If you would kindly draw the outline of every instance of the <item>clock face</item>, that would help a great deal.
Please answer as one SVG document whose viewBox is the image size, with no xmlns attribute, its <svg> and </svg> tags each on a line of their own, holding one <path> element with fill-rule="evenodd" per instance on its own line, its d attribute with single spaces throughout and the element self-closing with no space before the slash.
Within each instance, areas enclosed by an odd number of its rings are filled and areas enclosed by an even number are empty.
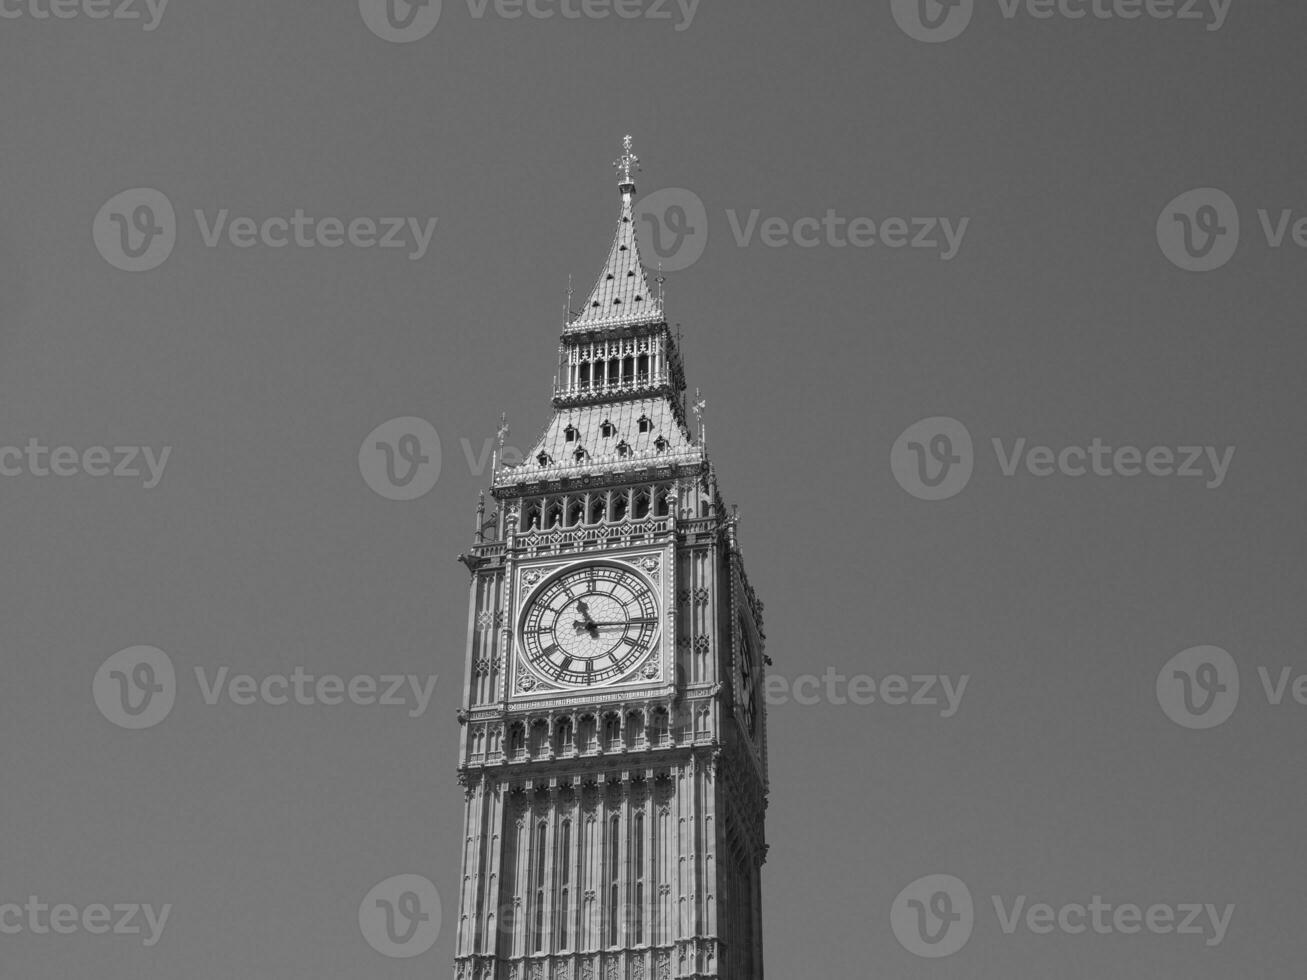
<svg viewBox="0 0 1307 980">
<path fill-rule="evenodd" d="M 634 668 L 654 650 L 658 629 L 658 606 L 652 590 L 641 576 L 631 570 L 616 565 L 598 564 L 571 568 L 545 583 L 530 601 L 521 621 L 521 640 L 525 657 L 537 672 L 565 686 L 589 686 L 619 679 Z"/>
</svg>

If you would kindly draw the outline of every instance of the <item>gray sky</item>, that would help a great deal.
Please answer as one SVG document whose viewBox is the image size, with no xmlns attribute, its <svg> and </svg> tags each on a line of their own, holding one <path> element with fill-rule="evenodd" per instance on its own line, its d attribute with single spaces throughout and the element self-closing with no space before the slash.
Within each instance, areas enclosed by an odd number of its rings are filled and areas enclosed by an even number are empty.
<svg viewBox="0 0 1307 980">
<path fill-rule="evenodd" d="M 968 676 L 958 707 L 840 703 L 840 689 L 769 708 L 772 795 L 764 883 L 766 961 L 770 976 L 1290 978 L 1302 971 L 1302 764 L 1307 708 L 1263 685 L 1306 671 L 1303 543 L 1303 247 L 1269 244 L 1286 208 L 1304 217 L 1301 41 L 1307 18 L 1300 6 L 1234 0 L 1218 30 L 1209 20 L 1035 17 L 1005 0 L 977 0 L 966 31 L 941 44 L 909 37 L 885 2 L 705 4 L 669 19 L 508 18 L 447 0 L 434 31 L 407 44 L 373 34 L 353 1 L 172 0 L 152 31 L 142 19 L 34 18 L 26 0 L 0 0 L 0 122 L 6 135 L 0 208 L 0 447 L 74 447 L 77 475 L 37 477 L 24 452 L 2 456 L 0 525 L 9 574 L 0 601 L 6 683 L 0 687 L 0 902 L 172 904 L 162 936 L 0 933 L 0 975 L 116 978 L 419 978 L 451 970 L 462 796 L 454 780 L 468 573 L 453 558 L 470 544 L 481 451 L 506 410 L 518 446 L 544 427 L 568 274 L 586 290 L 604 258 L 618 204 L 610 163 L 628 131 L 644 164 L 640 193 L 685 187 L 705 202 L 710 237 L 700 260 L 666 278 L 668 314 L 683 325 L 689 382 L 707 397 L 710 444 L 727 500 L 740 503 L 747 569 L 766 606 L 767 649 L 788 689 L 804 674 Z M 206 702 L 194 672 L 437 676 L 429 707 Z M 1005 931 L 994 905 L 1090 903 L 1235 906 L 1219 944 L 1188 934 Z M 1019 439 L 1051 447 L 1236 447 L 1221 482 L 1184 477 L 1003 474 Z M 314 217 L 438 219 L 427 249 L 205 245 L 213 220 L 292 218 L 297 208 Z M 955 256 L 917 247 L 737 244 L 753 209 L 767 218 L 970 219 Z M 358 905 L 377 882 L 402 873 L 430 878 L 444 901 L 445 928 L 423 956 L 390 960 L 360 936 Z M 373 428 L 402 415 L 429 420 L 444 448 L 436 487 L 415 501 L 383 500 L 360 477 L 358 447 Z M 943 961 L 913 956 L 891 929 L 891 903 L 916 878 L 939 873 L 965 881 L 976 904 L 971 941 Z M 1154 229 L 1170 200 L 1206 186 L 1226 191 L 1239 210 L 1240 248 L 1222 269 L 1188 273 L 1167 260 Z M 1154 686 L 1169 658 L 1199 644 L 1226 649 L 1240 671 L 1239 707 L 1222 726 L 1197 731 L 1168 719 Z M 121 272 L 98 252 L 91 226 L 107 201 L 128 188 L 157 189 L 176 209 L 173 253 L 151 272 Z M 165 721 L 136 732 L 109 723 L 91 693 L 109 655 L 141 644 L 165 650 L 176 670 L 176 702 Z M 918 500 L 895 481 L 890 448 L 919 418 L 958 419 L 976 448 L 971 482 L 948 500 Z M 172 447 L 160 477 L 94 477 L 93 446 Z"/>
</svg>

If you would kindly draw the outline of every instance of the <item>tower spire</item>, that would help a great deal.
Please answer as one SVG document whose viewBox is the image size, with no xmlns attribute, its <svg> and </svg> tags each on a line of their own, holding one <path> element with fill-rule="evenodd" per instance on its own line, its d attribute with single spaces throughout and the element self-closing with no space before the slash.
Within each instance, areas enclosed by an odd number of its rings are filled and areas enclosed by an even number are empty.
<svg viewBox="0 0 1307 980">
<path fill-rule="evenodd" d="M 635 174 L 641 171 L 639 159 L 632 151 L 632 137 L 628 134 L 623 141 L 623 155 L 612 164 L 617 172 L 621 203 L 617 225 L 607 258 L 583 308 L 567 318 L 564 334 L 599 329 L 610 329 L 635 325 L 656 324 L 662 320 L 662 292 L 653 293 L 640 257 L 636 232 L 636 217 L 633 204 L 636 191 Z"/>
</svg>

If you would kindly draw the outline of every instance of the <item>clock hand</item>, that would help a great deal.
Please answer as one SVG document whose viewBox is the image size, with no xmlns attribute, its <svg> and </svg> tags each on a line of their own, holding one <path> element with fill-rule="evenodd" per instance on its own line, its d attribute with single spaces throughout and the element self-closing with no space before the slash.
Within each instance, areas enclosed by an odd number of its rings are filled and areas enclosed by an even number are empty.
<svg viewBox="0 0 1307 980">
<path fill-rule="evenodd" d="M 574 620 L 573 625 L 576 633 L 587 632 L 592 638 L 597 637 L 597 633 L 598 629 L 596 624 L 591 620 L 585 622 L 578 620 Z"/>
<path fill-rule="evenodd" d="M 589 613 L 587 604 L 582 600 L 577 600 L 577 608 L 585 618 L 587 624 L 592 623 L 593 621 Z"/>
</svg>

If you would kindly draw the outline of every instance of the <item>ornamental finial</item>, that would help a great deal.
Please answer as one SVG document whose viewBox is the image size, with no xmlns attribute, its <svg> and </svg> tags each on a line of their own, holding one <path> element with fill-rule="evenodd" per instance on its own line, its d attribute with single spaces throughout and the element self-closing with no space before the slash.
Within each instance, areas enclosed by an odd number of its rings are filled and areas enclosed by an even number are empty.
<svg viewBox="0 0 1307 980">
<path fill-rule="evenodd" d="M 632 136 L 628 134 L 623 138 L 623 155 L 613 164 L 619 175 L 619 189 L 623 194 L 635 192 L 634 174 L 640 172 L 639 157 L 632 152 Z"/>
</svg>

